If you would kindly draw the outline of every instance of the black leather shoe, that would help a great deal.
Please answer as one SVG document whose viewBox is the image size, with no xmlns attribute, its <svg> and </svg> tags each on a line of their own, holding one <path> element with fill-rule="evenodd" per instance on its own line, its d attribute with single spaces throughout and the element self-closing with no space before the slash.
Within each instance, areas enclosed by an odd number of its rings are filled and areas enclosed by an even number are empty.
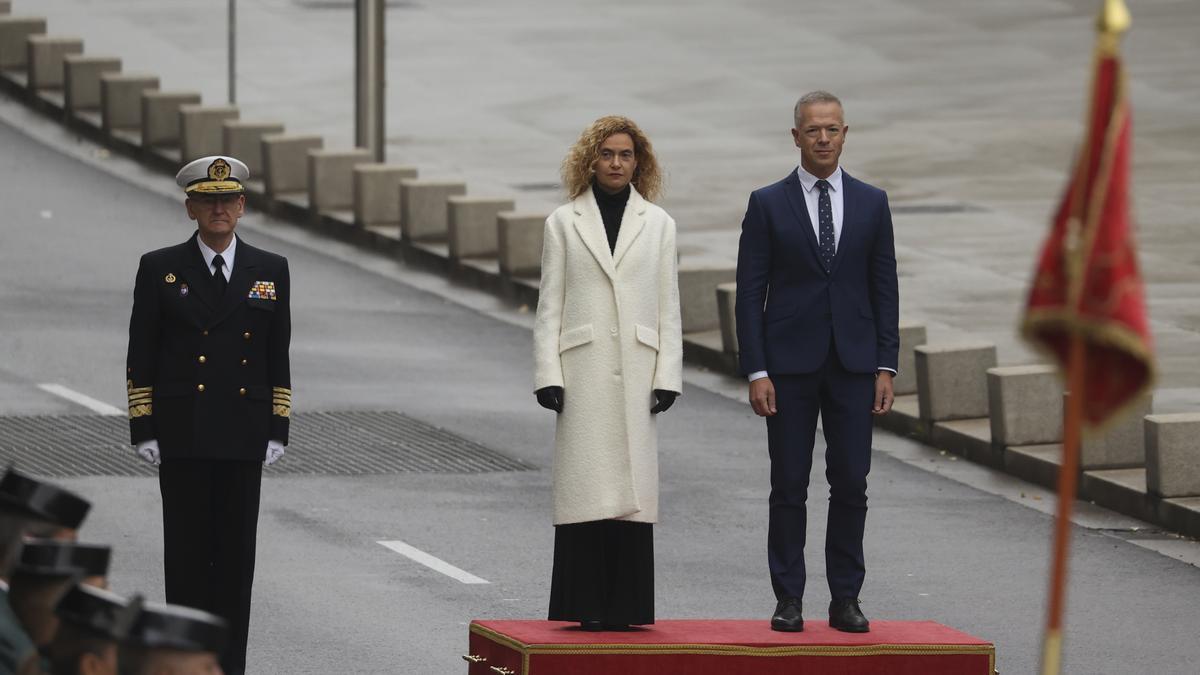
<svg viewBox="0 0 1200 675">
<path fill-rule="evenodd" d="M 600 620 L 586 620 L 580 622 L 580 629 L 584 631 L 593 632 L 605 631 L 605 625 Z"/>
<path fill-rule="evenodd" d="M 869 632 L 869 622 L 862 613 L 857 599 L 851 598 L 847 599 L 836 599 L 831 601 L 829 609 L 829 626 L 842 632 L 857 633 L 864 633 Z"/>
<path fill-rule="evenodd" d="M 800 599 L 790 597 L 779 600 L 774 614 L 771 619 L 771 630 L 783 632 L 803 632 L 802 604 Z"/>
</svg>

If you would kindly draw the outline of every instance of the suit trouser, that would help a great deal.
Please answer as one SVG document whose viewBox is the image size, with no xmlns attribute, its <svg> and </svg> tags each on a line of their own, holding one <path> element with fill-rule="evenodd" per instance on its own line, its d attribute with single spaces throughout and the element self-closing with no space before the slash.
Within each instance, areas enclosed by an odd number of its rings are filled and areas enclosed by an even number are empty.
<svg viewBox="0 0 1200 675">
<path fill-rule="evenodd" d="M 159 469 L 160 487 L 163 502 L 165 589 L 167 602 L 201 609 L 225 618 L 230 624 L 229 641 L 221 660 L 226 675 L 244 673 L 255 556 L 262 464 L 258 461 L 202 460 L 164 460 Z"/>
<path fill-rule="evenodd" d="M 771 491 L 769 503 L 768 561 L 775 596 L 803 598 L 806 576 L 804 554 L 807 520 L 806 501 L 819 413 L 826 442 L 826 473 L 830 489 L 825 551 L 827 581 L 833 598 L 857 598 L 865 576 L 863 545 L 866 511 L 866 478 L 870 468 L 874 387 L 874 375 L 846 372 L 832 346 L 822 369 L 810 374 L 770 376 L 776 392 L 777 414 L 767 419 L 769 449 L 771 460 Z"/>
</svg>

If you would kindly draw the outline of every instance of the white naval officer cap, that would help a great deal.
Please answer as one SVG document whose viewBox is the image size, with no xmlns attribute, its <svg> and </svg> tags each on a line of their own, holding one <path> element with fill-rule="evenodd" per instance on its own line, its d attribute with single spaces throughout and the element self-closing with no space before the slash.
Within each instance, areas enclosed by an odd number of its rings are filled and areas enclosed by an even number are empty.
<svg viewBox="0 0 1200 675">
<path fill-rule="evenodd" d="M 208 156 L 190 162 L 183 167 L 176 176 L 176 182 L 188 195 L 217 194 L 235 194 L 244 192 L 244 183 L 249 177 L 249 169 L 244 163 L 235 158 L 227 156 Z"/>
</svg>

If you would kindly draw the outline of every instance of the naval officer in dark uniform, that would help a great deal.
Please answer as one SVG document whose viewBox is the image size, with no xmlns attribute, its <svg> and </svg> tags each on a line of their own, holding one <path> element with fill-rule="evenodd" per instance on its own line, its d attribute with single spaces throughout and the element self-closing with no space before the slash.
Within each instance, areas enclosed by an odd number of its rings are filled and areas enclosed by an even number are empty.
<svg viewBox="0 0 1200 675">
<path fill-rule="evenodd" d="M 186 164 L 175 179 L 187 194 L 186 211 L 199 229 L 187 242 L 143 255 L 137 272 L 127 360 L 127 384 L 131 437 L 139 455 L 158 466 L 163 507 L 166 601 L 203 610 L 225 617 L 230 625 L 230 644 L 221 662 L 226 674 L 244 673 L 262 467 L 281 458 L 288 440 L 291 394 L 289 363 L 290 324 L 288 263 L 284 257 L 253 247 L 234 234 L 245 205 L 244 183 L 250 173 L 244 163 L 231 157 L 211 156 Z"/>
</svg>

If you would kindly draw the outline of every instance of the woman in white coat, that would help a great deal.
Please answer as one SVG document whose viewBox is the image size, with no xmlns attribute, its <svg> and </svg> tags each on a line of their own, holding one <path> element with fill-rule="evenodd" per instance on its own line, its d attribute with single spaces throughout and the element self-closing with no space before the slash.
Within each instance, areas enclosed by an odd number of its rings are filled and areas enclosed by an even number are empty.
<svg viewBox="0 0 1200 675">
<path fill-rule="evenodd" d="M 555 210 L 546 222 L 540 291 L 534 335 L 536 396 L 540 404 L 558 413 L 553 474 L 555 541 L 549 620 L 578 621 L 584 630 L 616 630 L 653 623 L 653 525 L 659 515 L 656 416 L 670 407 L 682 390 L 682 341 L 677 279 L 676 224 L 664 210 L 648 201 L 657 198 L 663 181 L 650 142 L 632 120 L 611 115 L 597 120 L 585 130 L 562 163 L 563 180 L 571 201 Z"/>
</svg>

